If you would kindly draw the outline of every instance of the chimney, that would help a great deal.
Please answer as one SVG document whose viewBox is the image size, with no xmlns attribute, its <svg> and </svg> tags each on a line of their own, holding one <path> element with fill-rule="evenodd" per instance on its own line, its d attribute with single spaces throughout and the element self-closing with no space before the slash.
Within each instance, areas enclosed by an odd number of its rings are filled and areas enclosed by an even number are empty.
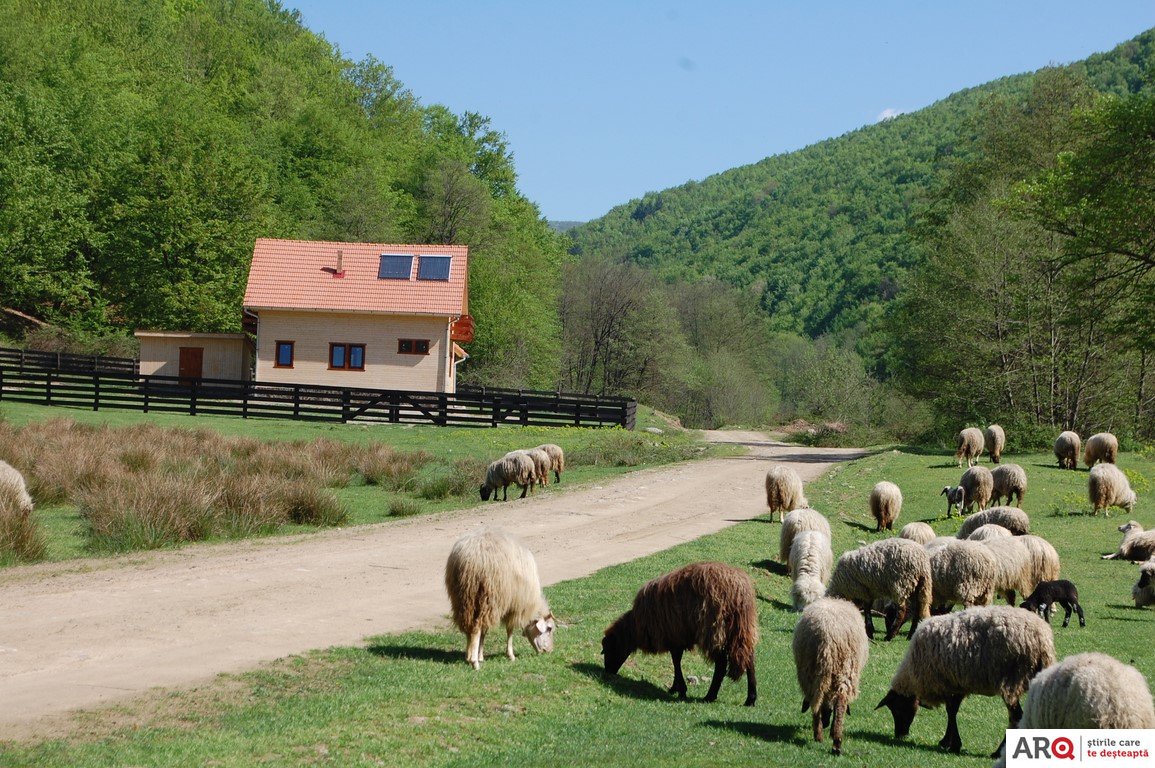
<svg viewBox="0 0 1155 768">
<path fill-rule="evenodd" d="M 334 278 L 342 278 L 345 276 L 345 272 L 343 268 L 343 254 L 342 250 L 338 249 L 336 267 L 334 273 Z"/>
</svg>

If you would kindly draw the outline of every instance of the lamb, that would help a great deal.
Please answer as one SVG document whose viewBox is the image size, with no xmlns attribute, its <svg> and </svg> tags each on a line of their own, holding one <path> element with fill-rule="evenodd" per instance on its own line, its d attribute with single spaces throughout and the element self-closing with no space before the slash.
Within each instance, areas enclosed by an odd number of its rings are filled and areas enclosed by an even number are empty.
<svg viewBox="0 0 1155 768">
<path fill-rule="evenodd" d="M 989 508 L 971 516 L 964 520 L 957 534 L 957 538 L 966 538 L 980 527 L 989 524 L 994 524 L 1002 526 L 1016 536 L 1023 535 L 1029 532 L 1030 528 L 1029 518 L 1023 510 L 1013 507 L 999 506 Z"/>
<path fill-rule="evenodd" d="M 1083 460 L 1087 467 L 1092 467 L 1098 462 L 1116 463 L 1119 448 L 1117 439 L 1112 433 L 1104 432 L 1092 435 L 1087 441 L 1084 450 Z"/>
<path fill-rule="evenodd" d="M 772 522 L 775 511 L 779 514 L 780 520 L 784 520 L 785 514 L 793 510 L 808 507 L 809 503 L 804 494 L 802 481 L 794 469 L 785 465 L 774 465 L 768 470 L 765 480 L 766 496 Z"/>
<path fill-rule="evenodd" d="M 869 655 L 869 643 L 855 605 L 843 600 L 824 598 L 807 607 L 795 628 L 792 643 L 798 682 L 803 695 L 802 711 L 811 710 L 814 741 L 823 741 L 823 727 L 830 727 L 834 754 L 841 754 L 844 719 L 850 704 L 858 698 L 860 678 Z"/>
<path fill-rule="evenodd" d="M 1109 517 L 1109 507 L 1114 506 L 1120 507 L 1130 514 L 1137 501 L 1136 494 L 1131 488 L 1127 477 L 1123 471 L 1113 464 L 1100 464 L 1091 469 L 1088 480 L 1088 496 L 1093 508 L 1093 514 L 1097 515 L 1101 509 Z"/>
<path fill-rule="evenodd" d="M 1133 562 L 1146 561 L 1155 555 L 1155 531 L 1147 531 L 1136 521 L 1132 520 L 1127 523 L 1118 527 L 1119 531 L 1123 533 L 1124 537 L 1117 551 L 1109 555 L 1103 555 L 1102 559 L 1108 560 L 1122 558 Z"/>
<path fill-rule="evenodd" d="M 560 483 L 560 477 L 565 468 L 565 460 L 563 448 L 555 444 L 543 444 L 534 449 L 545 451 L 550 458 L 551 464 L 550 468 L 553 471 L 556 482 Z"/>
<path fill-rule="evenodd" d="M 995 593 L 1003 596 L 1009 606 L 1014 606 L 1017 595 L 1030 595 L 1037 585 L 1035 561 L 1029 548 L 1016 536 L 995 538 L 980 542 L 989 549 L 996 558 L 997 570 L 995 580 Z"/>
<path fill-rule="evenodd" d="M 992 501 L 996 506 L 1005 497 L 1007 504 L 1021 507 L 1023 498 L 1027 489 L 1027 478 L 1025 470 L 1018 464 L 1010 463 L 996 467 L 991 473 L 993 482 L 992 495 Z"/>
<path fill-rule="evenodd" d="M 977 504 L 980 511 L 989 504 L 993 488 L 993 477 L 991 471 L 982 466 L 972 466 L 963 473 L 958 486 L 945 486 L 939 495 L 946 495 L 948 504 L 947 513 L 949 518 L 952 507 L 957 507 L 961 514 L 968 514 L 972 505 Z"/>
<path fill-rule="evenodd" d="M 964 429 L 958 433 L 955 457 L 960 468 L 963 460 L 967 461 L 968 467 L 974 466 L 984 449 L 984 437 L 982 431 L 974 427 Z"/>
<path fill-rule="evenodd" d="M 793 577 L 791 592 L 792 602 L 795 610 L 802 611 L 805 607 L 824 596 L 833 564 L 833 555 L 829 536 L 819 531 L 808 530 L 799 532 L 794 538 L 791 546 L 788 563 L 789 570 Z"/>
<path fill-rule="evenodd" d="M 894 627 L 887 630 L 885 640 L 892 640 L 908 613 L 912 612 L 911 635 L 916 630 L 921 620 L 929 616 L 932 593 L 931 574 L 929 556 L 923 547 L 910 540 L 896 537 L 874 542 L 843 554 L 837 561 L 827 592 L 831 597 L 840 597 L 850 600 L 864 612 L 866 632 L 873 639 L 874 631 L 871 609 L 875 599 L 884 598 L 891 600 L 898 608 Z"/>
<path fill-rule="evenodd" d="M 830 526 L 825 516 L 813 509 L 805 508 L 791 511 L 783 519 L 783 526 L 780 532 L 779 561 L 788 562 L 789 555 L 794 537 L 802 530 L 815 530 L 825 533 L 828 538 L 832 538 Z"/>
<path fill-rule="evenodd" d="M 1144 562 L 1140 566 L 1140 576 L 1138 582 L 1133 586 L 1132 596 L 1137 608 L 1155 604 L 1155 559 Z"/>
<path fill-rule="evenodd" d="M 533 461 L 525 451 L 514 451 L 506 454 L 503 458 L 493 462 L 487 468 L 485 481 L 480 488 L 481 500 L 486 501 L 492 496 L 496 502 L 496 492 L 499 488 L 503 493 L 503 501 L 508 501 L 507 490 L 509 484 L 516 484 L 523 490 L 519 498 L 525 498 L 527 492 L 535 481 L 536 468 Z"/>
<path fill-rule="evenodd" d="M 946 703 L 948 725 L 939 746 L 956 754 L 961 753 L 962 743 L 957 724 L 957 714 L 964 697 L 972 694 L 1001 697 L 1007 708 L 1010 726 L 1015 727 L 1023 712 L 1019 702 L 1033 676 L 1055 662 L 1055 650 L 1050 626 L 1035 614 L 1006 606 L 985 606 L 927 619 L 915 634 L 892 680 L 890 689 L 877 708 L 887 707 L 893 715 L 896 738 L 906 737 L 919 706 L 934 707 Z"/>
<path fill-rule="evenodd" d="M 901 512 L 902 502 L 902 492 L 896 484 L 886 481 L 881 481 L 873 487 L 870 497 L 870 503 L 871 513 L 877 523 L 877 532 L 884 529 L 893 530 L 893 524 Z"/>
<path fill-rule="evenodd" d="M 980 526 L 973 531 L 968 535 L 967 540 L 978 541 L 984 541 L 992 538 L 1007 537 L 1014 535 L 1008 529 L 1000 525 L 988 523 Z"/>
<path fill-rule="evenodd" d="M 533 462 L 535 470 L 534 475 L 534 480 L 537 485 L 544 486 L 548 484 L 549 478 L 549 473 L 552 467 L 552 463 L 551 458 L 547 452 L 540 448 L 534 448 L 526 451 Z"/>
<path fill-rule="evenodd" d="M 0 459 L 0 493 L 4 493 L 15 502 L 16 511 L 22 514 L 31 514 L 34 507 L 32 498 L 28 492 L 24 477 L 16 468 Z"/>
<path fill-rule="evenodd" d="M 993 424 L 988 426 L 984 432 L 984 440 L 986 449 L 991 459 L 992 463 L 997 464 L 1001 463 L 1001 456 L 1006 444 L 1005 432 L 1001 426 L 997 424 Z"/>
<path fill-rule="evenodd" d="M 917 543 L 925 545 L 936 537 L 936 533 L 930 525 L 924 522 L 915 522 L 909 523 L 902 528 L 899 534 L 900 538 L 909 539 Z"/>
<path fill-rule="evenodd" d="M 1078 434 L 1072 431 L 1063 431 L 1054 442 L 1054 454 L 1058 460 L 1060 469 L 1076 469 L 1081 447 L 1081 440 Z"/>
<path fill-rule="evenodd" d="M 683 653 L 696 647 L 714 664 L 713 680 L 703 701 L 715 702 L 726 671 L 736 681 L 744 672 L 747 677 L 746 706 L 753 706 L 757 698 L 754 651 L 759 638 L 757 605 L 753 582 L 747 573 L 737 568 L 717 562 L 698 562 L 651 580 L 639 590 L 630 609 L 607 628 L 601 644 L 606 674 L 616 674 L 627 658 L 637 649 L 647 653 L 671 653 L 675 675 L 670 692 L 686 699 L 687 685 L 680 666 Z"/>
<path fill-rule="evenodd" d="M 1022 602 L 1020 607 L 1033 611 L 1049 623 L 1051 618 L 1054 603 L 1058 602 L 1064 609 L 1065 613 L 1062 627 L 1066 628 L 1069 624 L 1073 610 L 1078 615 L 1080 627 L 1085 627 L 1085 619 L 1084 612 L 1079 603 L 1078 592 L 1076 586 L 1068 580 L 1050 580 L 1041 582 L 1037 585 L 1033 593 Z"/>
<path fill-rule="evenodd" d="M 477 670 L 484 659 L 483 645 L 486 633 L 500 622 L 507 630 L 506 654 L 511 661 L 516 659 L 513 648 L 513 632 L 519 627 L 538 653 L 552 651 L 556 622 L 541 589 L 536 563 L 531 552 L 509 534 L 495 529 L 483 529 L 463 535 L 453 545 L 446 565 L 445 583 L 451 604 L 454 623 L 467 637 L 466 660 Z"/>
</svg>

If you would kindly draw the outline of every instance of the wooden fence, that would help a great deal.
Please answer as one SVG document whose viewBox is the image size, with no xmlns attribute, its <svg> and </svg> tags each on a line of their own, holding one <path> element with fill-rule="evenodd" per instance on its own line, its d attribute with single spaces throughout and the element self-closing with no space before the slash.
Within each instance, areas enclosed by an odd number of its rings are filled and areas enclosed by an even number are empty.
<svg viewBox="0 0 1155 768">
<path fill-rule="evenodd" d="M 279 418 L 339 422 L 418 423 L 445 426 L 621 426 L 634 429 L 637 402 L 626 398 L 588 396 L 554 392 L 462 387 L 455 393 L 444 393 L 326 387 L 301 384 L 280 384 L 211 379 L 183 379 L 167 376 L 139 376 L 134 373 L 113 372 L 99 367 L 89 372 L 40 366 L 47 358 L 33 359 L 29 356 L 44 354 L 54 359 L 54 353 L 28 353 L 16 363 L 11 350 L 0 348 L 0 402 L 18 402 L 92 409 L 121 409 L 149 412 Z"/>
</svg>

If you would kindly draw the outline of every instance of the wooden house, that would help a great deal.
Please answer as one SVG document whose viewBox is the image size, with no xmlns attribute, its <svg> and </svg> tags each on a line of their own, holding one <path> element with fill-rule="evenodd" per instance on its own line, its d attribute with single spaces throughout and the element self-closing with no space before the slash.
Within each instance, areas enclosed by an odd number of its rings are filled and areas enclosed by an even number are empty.
<svg viewBox="0 0 1155 768">
<path fill-rule="evenodd" d="M 213 379 L 250 380 L 252 363 L 251 347 L 246 335 L 242 333 L 199 333 L 180 331 L 161 331 L 139 330 L 134 333 L 140 344 L 139 374 L 143 376 L 171 376 L 189 380 L 205 378 Z"/>
</svg>

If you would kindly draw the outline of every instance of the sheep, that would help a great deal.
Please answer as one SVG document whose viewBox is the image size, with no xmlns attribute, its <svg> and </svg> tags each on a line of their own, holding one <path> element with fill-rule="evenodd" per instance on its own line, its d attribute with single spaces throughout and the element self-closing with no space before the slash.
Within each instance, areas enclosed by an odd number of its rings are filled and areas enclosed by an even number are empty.
<svg viewBox="0 0 1155 768">
<path fill-rule="evenodd" d="M 1084 612 L 1079 603 L 1078 592 L 1076 586 L 1068 580 L 1050 580 L 1040 582 L 1030 596 L 1023 600 L 1020 607 L 1025 609 L 1034 611 L 1049 623 L 1051 618 L 1054 603 L 1058 602 L 1064 608 L 1065 614 L 1062 627 L 1068 627 L 1073 610 L 1078 615 L 1080 627 L 1085 627 L 1085 619 Z"/>
<path fill-rule="evenodd" d="M 1088 496 L 1093 508 L 1093 514 L 1097 515 L 1102 508 L 1104 515 L 1109 517 L 1109 507 L 1114 506 L 1122 508 L 1128 513 L 1132 512 L 1137 500 L 1136 494 L 1131 488 L 1126 474 L 1113 464 L 1100 464 L 1091 469 L 1088 479 Z"/>
<path fill-rule="evenodd" d="M 802 481 L 794 469 L 785 465 L 774 465 L 767 472 L 765 480 L 766 497 L 772 521 L 776 511 L 779 515 L 780 520 L 784 520 L 785 514 L 793 510 L 808 507 L 809 503 L 804 494 Z"/>
<path fill-rule="evenodd" d="M 1134 562 L 1148 560 L 1155 555 L 1155 531 L 1147 531 L 1136 521 L 1132 520 L 1127 523 L 1118 527 L 1119 531 L 1123 533 L 1124 537 L 1117 551 L 1108 555 L 1103 555 L 1102 559 L 1106 560 L 1122 558 Z"/>
<path fill-rule="evenodd" d="M 997 506 L 1004 496 L 1007 504 L 1020 508 L 1027 489 L 1027 478 L 1025 470 L 1018 464 L 1009 463 L 992 469 L 992 478 L 993 484 L 991 500 Z"/>
<path fill-rule="evenodd" d="M 952 507 L 957 507 L 961 514 L 968 514 L 972 505 L 977 503 L 980 512 L 989 504 L 993 488 L 993 477 L 991 471 L 982 466 L 972 466 L 963 473 L 958 486 L 945 486 L 940 494 L 947 497 L 947 514 L 949 518 Z"/>
<path fill-rule="evenodd" d="M 974 466 L 984 449 L 984 437 L 982 431 L 974 427 L 964 429 L 958 433 L 955 457 L 960 468 L 963 460 L 967 461 L 968 467 Z"/>
<path fill-rule="evenodd" d="M 938 548 L 929 554 L 932 580 L 932 605 L 935 612 L 949 612 L 951 606 L 961 604 L 965 607 L 987 605 L 992 602 L 998 570 L 998 565 L 995 555 L 981 542 L 962 541 L 954 539 L 951 544 Z"/>
<path fill-rule="evenodd" d="M 906 737 L 919 706 L 935 707 L 945 702 L 948 721 L 946 733 L 938 745 L 958 755 L 961 751 L 962 743 L 957 724 L 957 714 L 963 699 L 972 694 L 1001 697 L 1007 708 L 1010 727 L 1014 727 L 1022 715 L 1020 700 L 1032 677 L 1056 661 L 1051 628 L 1036 614 L 1004 606 L 985 606 L 927 619 L 915 634 L 892 680 L 890 689 L 877 708 L 887 707 L 892 713 L 896 738 Z"/>
<path fill-rule="evenodd" d="M 803 695 L 802 711 L 811 710 L 814 741 L 823 741 L 823 728 L 830 726 L 834 755 L 841 754 L 844 719 L 851 703 L 857 699 L 861 675 L 868 659 L 869 643 L 855 606 L 847 601 L 824 597 L 806 608 L 794 630 L 792 644 L 798 682 Z"/>
<path fill-rule="evenodd" d="M 1105 432 L 1092 435 L 1087 441 L 1084 449 L 1083 460 L 1085 465 L 1090 468 L 1098 462 L 1106 462 L 1115 465 L 1119 448 L 1117 439 L 1112 433 Z"/>
<path fill-rule="evenodd" d="M 1075 431 L 1064 431 L 1056 438 L 1053 449 L 1054 454 L 1058 460 L 1060 469 L 1076 469 L 1081 447 L 1081 439 Z"/>
<path fill-rule="evenodd" d="M 785 515 L 780 535 L 779 560 L 783 562 L 788 562 L 789 555 L 794 537 L 802 530 L 815 530 L 825 533 L 828 537 L 832 538 L 829 522 L 824 515 L 814 509 L 804 508 L 793 510 Z"/>
<path fill-rule="evenodd" d="M 496 492 L 499 488 L 503 493 L 503 502 L 508 500 L 507 491 L 509 483 L 516 484 L 523 490 L 519 498 L 525 498 L 528 490 L 534 485 L 536 469 L 533 461 L 525 451 L 514 451 L 507 454 L 502 458 L 491 463 L 487 468 L 485 481 L 480 488 L 480 496 L 483 501 L 489 500 L 491 494 L 496 502 Z"/>
<path fill-rule="evenodd" d="M 1016 536 L 1023 535 L 1029 532 L 1030 528 L 1029 518 L 1023 510 L 1014 507 L 998 506 L 989 508 L 971 516 L 964 520 L 957 534 L 957 538 L 966 538 L 980 527 L 989 524 L 994 524 L 1002 526 Z"/>
<path fill-rule="evenodd" d="M 445 585 L 451 604 L 454 624 L 467 636 L 466 660 L 477 671 L 484 659 L 483 645 L 486 633 L 500 622 L 507 630 L 506 656 L 512 661 L 516 658 L 513 648 L 513 633 L 519 627 L 538 653 L 552 651 L 556 622 L 541 589 L 536 563 L 531 552 L 509 534 L 497 529 L 482 529 L 460 536 L 451 549 L 445 570 Z"/>
<path fill-rule="evenodd" d="M 902 528 L 898 537 L 911 540 L 924 545 L 932 540 L 936 537 L 936 533 L 930 525 L 924 522 L 918 521 L 909 523 Z"/>
<path fill-rule="evenodd" d="M 1058 553 L 1052 544 L 1042 537 L 1027 534 L 1017 538 L 1019 542 L 1027 548 L 1031 558 L 1031 578 L 1036 584 L 1057 579 L 1060 572 L 1060 561 Z"/>
<path fill-rule="evenodd" d="M 1001 426 L 997 424 L 993 424 L 988 426 L 984 432 L 984 440 L 986 449 L 991 459 L 992 463 L 1000 465 L 1002 452 L 1004 450 L 1006 442 L 1005 432 Z"/>
<path fill-rule="evenodd" d="M 908 613 L 912 611 L 912 635 L 920 621 L 929 615 L 932 590 L 929 556 L 923 547 L 910 540 L 896 537 L 874 542 L 843 554 L 836 563 L 827 592 L 831 597 L 840 597 L 850 600 L 864 612 L 866 632 L 873 639 L 874 631 L 871 609 L 874 599 L 887 598 L 897 605 L 896 625 L 886 633 L 885 640 L 892 640 Z"/>
<path fill-rule="evenodd" d="M 757 698 L 754 651 L 759 638 L 757 606 L 754 585 L 749 575 L 740 569 L 717 562 L 698 562 L 653 579 L 640 589 L 631 608 L 606 629 L 602 642 L 605 673 L 616 674 L 627 658 L 637 649 L 647 653 L 670 653 L 676 674 L 670 692 L 686 699 L 687 687 L 680 664 L 683 653 L 696 647 L 714 664 L 713 680 L 703 701 L 715 702 L 726 671 L 736 681 L 744 672 L 747 677 L 747 696 L 744 706 L 753 706 Z"/>
<path fill-rule="evenodd" d="M 788 567 L 793 579 L 791 591 L 792 602 L 795 610 L 801 611 L 808 605 L 824 596 L 832 568 L 833 555 L 829 536 L 819 531 L 808 530 L 799 532 L 794 538 L 789 554 Z"/>
<path fill-rule="evenodd" d="M 16 468 L 0 459 L 0 493 L 4 493 L 15 502 L 16 511 L 22 514 L 31 514 L 34 507 L 32 498 L 28 492 L 24 477 Z"/>
<path fill-rule="evenodd" d="M 884 529 L 893 530 L 893 524 L 900 514 L 902 505 L 902 496 L 900 488 L 894 483 L 882 480 L 873 487 L 870 497 L 870 505 L 871 513 L 877 523 L 877 532 Z"/>
<path fill-rule="evenodd" d="M 548 484 L 550 471 L 552 466 L 551 458 L 547 452 L 540 448 L 534 448 L 526 451 L 534 464 L 535 471 L 534 478 L 537 485 L 544 486 Z"/>
<path fill-rule="evenodd" d="M 1000 525 L 988 523 L 980 526 L 973 531 L 968 535 L 967 540 L 978 541 L 984 541 L 992 538 L 1007 537 L 1014 535 L 1008 529 Z"/>
<path fill-rule="evenodd" d="M 995 580 L 995 593 L 1003 596 L 1009 606 L 1014 606 L 1017 595 L 1028 595 L 1033 592 L 1037 583 L 1035 562 L 1031 549 L 1016 536 L 1010 537 L 999 537 L 979 542 L 989 549 L 996 558 L 997 570 Z"/>
<path fill-rule="evenodd" d="M 535 450 L 542 450 L 550 457 L 551 465 L 550 467 L 554 474 L 555 481 L 559 483 L 561 474 L 565 469 L 565 458 L 563 449 L 559 446 L 555 444 L 543 444 L 538 446 Z"/>
<path fill-rule="evenodd" d="M 1137 608 L 1155 604 L 1155 559 L 1144 561 L 1140 566 L 1140 576 L 1138 582 L 1133 586 L 1132 596 Z"/>
</svg>

